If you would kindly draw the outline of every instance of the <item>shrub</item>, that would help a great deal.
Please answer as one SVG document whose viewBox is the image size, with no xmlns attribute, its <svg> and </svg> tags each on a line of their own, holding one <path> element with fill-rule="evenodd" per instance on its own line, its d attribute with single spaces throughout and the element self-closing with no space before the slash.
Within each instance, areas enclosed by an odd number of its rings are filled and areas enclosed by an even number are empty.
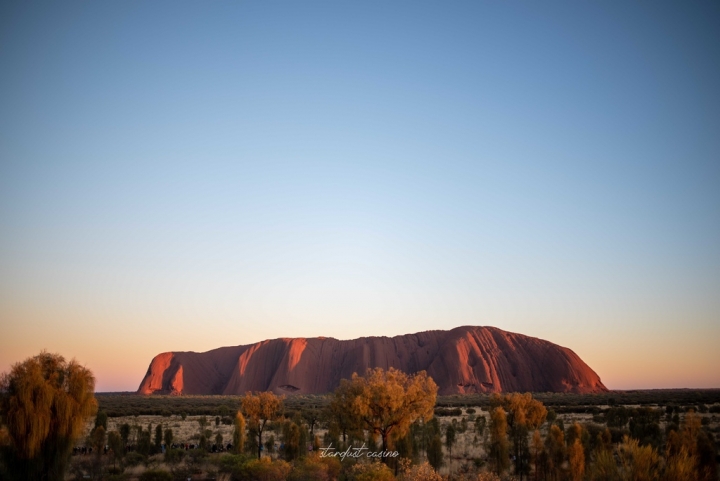
<svg viewBox="0 0 720 481">
<path fill-rule="evenodd" d="M 293 468 L 288 477 L 288 481 L 330 481 L 338 478 L 341 469 L 341 465 L 339 460 L 335 458 L 322 458 L 318 455 L 314 455 L 303 458 L 295 462 Z"/>
<path fill-rule="evenodd" d="M 231 477 L 231 481 L 241 481 L 250 479 L 260 481 L 283 481 L 287 479 L 292 469 L 290 464 L 282 460 L 272 461 L 266 457 L 259 459 L 254 459 L 243 464 L 237 469 L 233 470 Z"/>
<path fill-rule="evenodd" d="M 353 466 L 349 471 L 347 475 L 347 481 L 395 481 L 395 476 L 388 466 L 379 462 L 369 463 L 359 463 Z"/>
<path fill-rule="evenodd" d="M 125 460 L 125 464 L 128 466 L 133 467 L 138 465 L 144 462 L 145 458 L 143 455 L 137 452 L 131 452 L 126 455 Z"/>
<path fill-rule="evenodd" d="M 151 469 L 153 470 L 148 470 L 141 474 L 138 481 L 173 481 L 173 477 L 171 473 L 166 471 Z"/>
</svg>

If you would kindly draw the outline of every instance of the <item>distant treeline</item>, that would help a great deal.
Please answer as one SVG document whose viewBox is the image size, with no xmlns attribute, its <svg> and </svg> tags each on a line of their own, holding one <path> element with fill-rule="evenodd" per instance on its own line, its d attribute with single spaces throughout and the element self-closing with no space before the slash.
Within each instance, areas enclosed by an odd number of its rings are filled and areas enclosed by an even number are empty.
<svg viewBox="0 0 720 481">
<path fill-rule="evenodd" d="M 553 393 L 548 392 L 533 393 L 533 398 L 538 400 L 548 407 L 562 407 L 571 409 L 575 407 L 590 407 L 624 405 L 666 405 L 670 404 L 680 406 L 686 405 L 695 408 L 701 404 L 709 405 L 715 403 L 720 403 L 720 389 L 659 389 L 651 390 L 613 391 L 593 394 Z M 492 394 L 458 394 L 446 396 L 437 396 L 437 407 L 454 407 L 471 406 L 490 407 Z M 557 408 L 555 412 L 561 412 Z"/>
<path fill-rule="evenodd" d="M 602 411 L 601 406 L 628 405 L 673 405 L 685 411 L 691 408 L 698 412 L 703 412 L 704 408 L 720 402 L 720 389 L 669 389 L 667 390 L 650 390 L 616 391 L 594 394 L 552 393 L 534 393 L 533 397 L 558 413 L 584 413 L 597 414 Z M 186 395 L 176 396 L 154 395 L 146 396 L 133 393 L 96 393 L 100 409 L 112 417 L 140 415 L 202 415 L 225 416 L 238 410 L 242 396 L 203 395 Z M 436 406 L 436 414 L 441 416 L 458 415 L 455 408 L 468 407 L 480 407 L 486 410 L 491 404 L 491 394 L 466 394 L 462 395 L 438 396 Z M 300 412 L 310 407 L 322 408 L 330 402 L 330 395 L 290 395 L 284 401 L 286 413 Z"/>
<path fill-rule="evenodd" d="M 133 393 L 96 393 L 96 397 L 100 410 L 105 412 L 110 417 L 145 415 L 169 416 L 174 415 L 187 415 L 191 416 L 200 415 L 225 416 L 236 413 L 241 406 L 242 396 L 208 395 L 140 395 Z M 307 407 L 322 407 L 330 403 L 330 394 L 326 395 L 294 395 L 286 397 L 284 404 L 286 412 L 300 411 Z"/>
</svg>

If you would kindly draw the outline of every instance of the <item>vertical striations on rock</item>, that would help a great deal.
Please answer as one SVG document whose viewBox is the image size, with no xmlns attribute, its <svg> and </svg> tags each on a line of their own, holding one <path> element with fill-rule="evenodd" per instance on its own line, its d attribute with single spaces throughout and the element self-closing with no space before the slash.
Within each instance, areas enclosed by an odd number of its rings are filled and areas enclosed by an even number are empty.
<svg viewBox="0 0 720 481">
<path fill-rule="evenodd" d="M 367 337 L 350 340 L 339 340 L 332 338 L 280 338 L 243 346 L 225 347 L 202 353 L 188 352 L 169 352 L 156 355 L 137 391 L 142 394 L 243 394 L 248 391 L 272 391 L 279 394 L 317 394 L 334 390 L 342 379 L 375 367 L 393 367 L 411 373 L 425 369 L 438 385 L 440 394 L 502 392 L 516 391 L 588 393 L 606 391 L 598 375 L 571 350 L 544 340 L 506 331 L 494 327 L 465 326 L 447 331 L 429 331 L 393 337 Z"/>
</svg>

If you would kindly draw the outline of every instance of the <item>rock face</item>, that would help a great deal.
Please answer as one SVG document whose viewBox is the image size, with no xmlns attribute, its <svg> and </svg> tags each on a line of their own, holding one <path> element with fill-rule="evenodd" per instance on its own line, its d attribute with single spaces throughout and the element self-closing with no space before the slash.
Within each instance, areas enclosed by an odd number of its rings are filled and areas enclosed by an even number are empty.
<svg viewBox="0 0 720 481">
<path fill-rule="evenodd" d="M 216 394 L 237 395 L 252 391 L 272 391 L 278 394 L 297 394 L 325 393 L 334 390 L 343 378 L 349 378 L 356 372 L 362 375 L 367 368 L 381 367 L 385 369 L 394 367 L 408 373 L 425 370 L 439 386 L 439 394 L 499 392 L 563 392 L 586 393 L 607 391 L 597 374 L 571 350 L 543 340 L 490 327 L 464 326 L 448 331 L 429 331 L 393 337 L 369 337 L 350 340 L 339 340 L 332 338 L 285 338 L 269 340 L 249 345 L 221 348 L 202 353 L 188 352 L 170 352 L 157 355 L 152 361 L 138 391 L 142 394 Z"/>
</svg>

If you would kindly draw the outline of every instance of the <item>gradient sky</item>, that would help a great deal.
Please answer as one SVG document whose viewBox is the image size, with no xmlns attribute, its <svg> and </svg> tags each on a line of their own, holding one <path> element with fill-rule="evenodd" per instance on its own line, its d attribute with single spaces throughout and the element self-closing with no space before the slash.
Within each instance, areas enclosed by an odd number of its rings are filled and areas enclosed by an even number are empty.
<svg viewBox="0 0 720 481">
<path fill-rule="evenodd" d="M 44 349 L 77 359 L 95 372 L 99 391 L 136 390 L 153 355 L 174 349 L 199 351 L 281 337 L 393 335 L 465 325 L 488 325 L 543 338 L 575 350 L 611 389 L 720 386 L 720 2 L 158 2 L 9 2 L 0 3 L 0 371 Z"/>
</svg>

